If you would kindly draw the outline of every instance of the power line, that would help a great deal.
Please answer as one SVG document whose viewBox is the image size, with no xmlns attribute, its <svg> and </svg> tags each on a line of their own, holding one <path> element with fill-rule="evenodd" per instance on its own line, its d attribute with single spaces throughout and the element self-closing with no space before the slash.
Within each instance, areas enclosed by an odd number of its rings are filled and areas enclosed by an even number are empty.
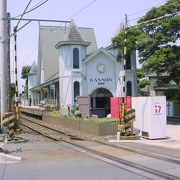
<svg viewBox="0 0 180 180">
<path fill-rule="evenodd" d="M 85 9 L 87 8 L 95 2 L 98 0 L 95 0 L 86 5 L 78 11 L 71 16 L 66 20 L 68 20 L 75 16 Z"/>
<path fill-rule="evenodd" d="M 27 14 L 35 10 L 47 2 L 49 0 L 44 0 L 46 1 L 42 0 L 38 3 L 28 11 L 24 14 Z M 17 18 L 21 16 L 22 15 L 19 15 L 12 18 Z"/>
<path fill-rule="evenodd" d="M 20 15 L 12 18 L 2 18 L 5 20 L 18 20 L 19 22 L 23 20 L 24 21 L 30 21 L 25 24 L 20 28 L 16 30 L 16 32 L 20 31 L 20 30 L 30 23 L 32 21 L 40 21 L 36 19 L 22 19 L 23 14 Z M 49 0 L 43 0 L 41 1 L 35 6 L 28 11 L 26 13 L 26 9 L 24 12 L 24 15 L 30 12 L 31 12 L 41 6 Z M 5 41 L 10 38 L 14 35 L 14 33 L 12 34 L 8 37 L 7 37 Z M 16 18 L 18 17 L 21 16 L 21 19 Z M 48 21 L 46 20 L 40 20 L 43 21 Z M 27 8 L 29 5 L 28 3 L 28 5 Z M 52 20 L 47 20 L 50 21 Z M 42 2 L 43 1 L 45 2 Z"/>
<path fill-rule="evenodd" d="M 136 24 L 138 25 L 131 26 L 128 28 L 132 27 L 136 27 L 139 26 L 143 24 L 146 24 L 146 22 L 149 22 L 147 23 L 152 22 L 156 20 L 163 19 L 161 17 L 165 18 L 163 17 L 168 16 L 166 17 L 171 16 L 179 14 L 179 12 L 175 12 L 175 13 L 164 15 L 166 16 L 161 16 L 157 18 L 150 20 L 146 21 L 142 23 Z M 152 9 L 150 8 L 147 9 L 142 11 L 139 11 L 139 12 L 129 15 L 130 16 L 134 15 L 147 10 Z M 136 20 L 142 18 L 140 17 L 136 18 L 135 18 L 128 20 L 128 22 L 131 21 Z M 155 5 L 159 5 L 167 1 L 164 1 L 158 4 Z M 125 18 L 122 19 L 125 20 Z"/>
<path fill-rule="evenodd" d="M 145 9 L 131 14 L 129 15 L 128 16 L 128 17 L 136 15 L 148 10 L 155 6 L 157 6 L 161 4 L 162 4 L 168 0 L 166 0 L 161 2 L 157 4 L 156 4 L 150 8 Z"/>
<path fill-rule="evenodd" d="M 19 106 L 18 102 L 19 104 L 18 91 L 18 76 L 17 61 L 17 32 L 18 26 L 23 17 L 26 12 L 26 10 L 27 10 L 29 6 L 32 1 L 33 0 L 30 0 L 23 12 L 19 20 L 18 21 L 17 25 L 14 27 L 14 48 L 15 56 L 14 54 L 15 68 L 15 95 L 16 111 L 16 119 L 19 120 L 18 111 L 19 111 L 18 106 Z"/>
<path fill-rule="evenodd" d="M 163 16 L 158 17 L 145 21 L 141 23 L 139 23 L 135 25 L 128 28 L 128 29 L 131 28 L 137 27 L 145 24 L 148 24 L 155 21 L 168 17 L 174 16 L 180 14 L 180 11 L 175 12 L 170 14 L 167 14 Z"/>
<path fill-rule="evenodd" d="M 138 18 L 128 19 L 128 21 L 132 21 L 142 18 L 140 17 L 136 17 Z"/>
<path fill-rule="evenodd" d="M 132 14 L 128 15 L 128 17 L 131 16 L 133 16 L 140 13 L 148 10 L 152 8 L 153 6 L 150 8 L 149 8 L 136 12 Z M 106 46 L 111 43 L 110 37 L 103 45 L 104 46 Z M 142 18 L 140 17 L 135 17 L 137 18 L 128 19 L 128 22 Z M 165 2 L 167 2 L 165 1 L 167 0 L 163 1 L 159 3 L 154 5 L 155 6 L 157 6 L 164 3 Z M 121 20 L 123 21 L 126 19 L 124 18 Z"/>
<path fill-rule="evenodd" d="M 20 22 L 26 12 L 27 9 L 32 1 L 33 0 L 30 0 L 23 12 L 19 20 L 18 21 L 17 25 L 15 26 L 16 28 L 17 29 Z"/>
<path fill-rule="evenodd" d="M 86 5 L 71 16 L 68 18 L 67 19 L 67 23 L 68 21 L 68 20 L 75 16 L 81 12 L 85 9 L 89 7 L 91 5 L 97 1 L 98 0 L 93 0 L 93 1 Z M 57 29 L 58 28 L 55 28 L 53 29 L 49 32 L 45 38 L 42 38 L 44 39 L 40 42 L 44 42 L 48 37 L 49 35 L 50 37 L 50 35 L 53 31 Z M 29 59 L 32 55 L 33 54 L 37 51 L 37 48 L 35 48 L 30 55 L 31 56 L 29 56 L 25 59 Z"/>
</svg>

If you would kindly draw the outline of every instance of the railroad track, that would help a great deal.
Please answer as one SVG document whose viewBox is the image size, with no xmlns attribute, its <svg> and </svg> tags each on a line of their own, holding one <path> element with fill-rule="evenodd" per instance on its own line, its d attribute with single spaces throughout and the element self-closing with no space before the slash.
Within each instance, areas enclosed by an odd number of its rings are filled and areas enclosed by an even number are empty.
<svg viewBox="0 0 180 180">
<path fill-rule="evenodd" d="M 90 140 L 86 138 L 85 138 L 80 135 L 73 135 L 69 132 L 64 132 L 58 129 L 53 128 L 48 125 L 48 124 L 43 122 L 39 120 L 34 120 L 34 118 L 30 118 L 26 119 L 27 118 L 25 115 L 20 116 L 25 120 L 23 121 L 27 121 L 36 125 L 31 128 L 30 126 L 28 127 L 35 131 L 37 128 L 37 133 L 38 133 L 51 139 L 56 141 L 63 140 Z M 124 145 L 115 145 L 111 143 L 106 142 L 102 140 L 93 140 L 93 141 L 103 145 L 105 145 L 119 149 L 122 149 L 126 151 L 132 152 L 150 157 L 158 159 L 165 161 L 174 163 L 180 165 L 180 159 L 176 158 L 177 157 L 172 157 L 157 153 L 155 153 L 145 150 L 134 148 L 128 147 Z M 54 132 L 58 134 L 54 135 L 55 136 L 47 135 L 46 131 L 50 131 L 52 132 L 48 134 L 54 134 Z M 45 129 L 42 131 L 41 131 L 35 126 L 39 125 Z M 25 127 L 27 125 L 22 123 L 24 122 L 21 122 Z M 91 142 L 92 140 L 90 138 Z M 41 129 L 43 128 L 39 128 Z"/>
<path fill-rule="evenodd" d="M 60 130 L 50 127 L 48 124 L 43 122 L 39 120 L 38 121 L 33 118 L 29 118 L 27 119 L 24 115 L 22 116 L 21 114 L 21 119 L 20 124 L 21 124 L 26 127 L 42 135 L 55 141 L 66 140 L 66 141 L 73 140 L 84 140 L 81 137 L 73 135 L 68 132 L 64 132 Z"/>
<path fill-rule="evenodd" d="M 120 168 L 135 174 L 137 174 L 150 179 L 164 179 L 173 180 L 180 179 L 180 177 L 176 176 L 172 174 L 142 165 L 136 163 L 132 161 L 125 160 L 125 159 L 114 156 L 108 153 L 102 152 L 98 150 L 92 149 L 91 147 L 87 147 L 76 142 L 73 142 L 70 140 L 75 139 L 79 137 L 72 136 L 61 131 L 50 128 L 45 125 L 41 121 L 37 122 L 31 119 L 32 120 L 23 119 L 22 124 L 28 128 L 34 131 L 55 141 L 54 143 L 61 145 L 63 144 L 63 145 L 67 147 L 78 151 L 87 153 L 87 154 L 112 165 Z M 178 159 L 173 158 L 164 156 L 160 156 L 159 154 L 151 154 L 144 151 L 144 152 L 138 150 L 134 150 L 130 148 L 128 148 L 124 146 L 118 146 L 107 143 L 95 141 L 101 145 L 108 146 L 112 148 L 119 149 L 123 149 L 124 151 L 128 151 L 132 153 L 137 153 L 143 156 L 147 156 L 155 160 L 162 161 L 162 163 L 166 163 L 170 166 L 175 165 L 179 166 L 180 164 L 180 160 Z"/>
</svg>

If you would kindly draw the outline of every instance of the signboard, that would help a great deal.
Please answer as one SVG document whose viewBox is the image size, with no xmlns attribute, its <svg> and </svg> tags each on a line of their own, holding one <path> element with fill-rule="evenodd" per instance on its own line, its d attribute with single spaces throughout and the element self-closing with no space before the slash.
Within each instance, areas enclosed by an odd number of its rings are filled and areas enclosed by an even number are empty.
<svg viewBox="0 0 180 180">
<path fill-rule="evenodd" d="M 113 81 L 112 78 L 111 78 L 105 77 L 107 78 L 91 78 L 90 77 L 89 82 L 94 84 L 95 83 L 98 85 L 105 85 L 105 84 Z"/>
</svg>

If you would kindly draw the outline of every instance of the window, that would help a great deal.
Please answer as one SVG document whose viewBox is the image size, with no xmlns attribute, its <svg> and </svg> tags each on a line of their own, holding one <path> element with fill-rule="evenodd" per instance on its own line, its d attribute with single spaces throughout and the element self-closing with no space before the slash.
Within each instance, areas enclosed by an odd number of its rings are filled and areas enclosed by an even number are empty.
<svg viewBox="0 0 180 180">
<path fill-rule="evenodd" d="M 126 57 L 126 69 L 131 69 L 131 55 L 129 53 Z"/>
<path fill-rule="evenodd" d="M 131 81 L 128 81 L 127 84 L 127 96 L 132 96 L 132 85 Z"/>
<path fill-rule="evenodd" d="M 77 81 L 75 81 L 74 84 L 74 100 L 76 103 L 76 97 L 80 95 L 80 83 Z"/>
<path fill-rule="evenodd" d="M 74 48 L 73 51 L 73 69 L 79 69 L 79 49 L 78 48 Z"/>
</svg>

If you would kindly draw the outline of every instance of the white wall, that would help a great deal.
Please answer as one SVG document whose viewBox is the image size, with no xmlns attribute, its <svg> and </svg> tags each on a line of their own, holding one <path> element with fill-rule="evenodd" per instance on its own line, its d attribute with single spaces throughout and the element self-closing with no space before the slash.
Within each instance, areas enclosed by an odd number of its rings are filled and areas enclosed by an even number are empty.
<svg viewBox="0 0 180 180">
<path fill-rule="evenodd" d="M 114 70 L 116 68 L 116 64 L 114 60 L 105 54 L 101 52 L 87 62 L 86 63 L 86 73 L 85 71 L 86 80 L 87 94 L 91 94 L 92 92 L 98 88 L 104 88 L 108 89 L 115 97 L 115 91 L 117 82 L 116 73 Z M 105 66 L 105 70 L 104 73 L 99 73 L 97 70 L 97 68 L 98 64 L 102 64 Z"/>
<path fill-rule="evenodd" d="M 96 55 L 87 61 L 83 61 L 86 57 L 86 47 L 79 45 L 65 45 L 60 47 L 59 52 L 59 63 L 60 97 L 60 107 L 67 107 L 67 105 L 74 105 L 74 92 L 73 85 L 75 81 L 80 82 L 80 95 L 86 96 L 91 94 L 95 90 L 99 88 L 103 88 L 107 89 L 111 92 L 114 97 L 121 96 L 122 90 L 122 82 L 123 75 L 122 77 L 123 63 L 121 62 L 117 62 L 115 58 L 112 57 L 106 53 L 102 50 Z M 134 88 L 136 85 L 136 77 L 134 73 L 134 69 L 132 70 L 128 70 L 127 73 L 126 81 L 131 81 L 132 85 L 132 95 L 136 95 L 136 89 Z M 73 69 L 73 50 L 75 47 L 79 49 L 80 67 L 79 69 Z M 105 72 L 101 73 L 97 71 L 97 66 L 102 63 L 105 67 Z M 117 54 L 117 51 L 114 53 Z"/>
<path fill-rule="evenodd" d="M 28 78 L 28 88 L 30 89 L 37 85 L 37 75 L 29 75 Z"/>
<path fill-rule="evenodd" d="M 63 107 L 67 107 L 67 105 L 74 105 L 74 91 L 73 86 L 75 81 L 78 81 L 80 84 L 80 95 L 82 95 L 82 61 L 86 56 L 86 47 L 79 45 L 67 45 L 65 46 L 61 46 L 59 50 L 59 80 L 60 90 L 60 106 Z M 73 50 L 74 48 L 78 48 L 79 50 L 79 57 L 80 63 L 79 61 L 80 68 L 78 69 L 73 69 Z"/>
</svg>

